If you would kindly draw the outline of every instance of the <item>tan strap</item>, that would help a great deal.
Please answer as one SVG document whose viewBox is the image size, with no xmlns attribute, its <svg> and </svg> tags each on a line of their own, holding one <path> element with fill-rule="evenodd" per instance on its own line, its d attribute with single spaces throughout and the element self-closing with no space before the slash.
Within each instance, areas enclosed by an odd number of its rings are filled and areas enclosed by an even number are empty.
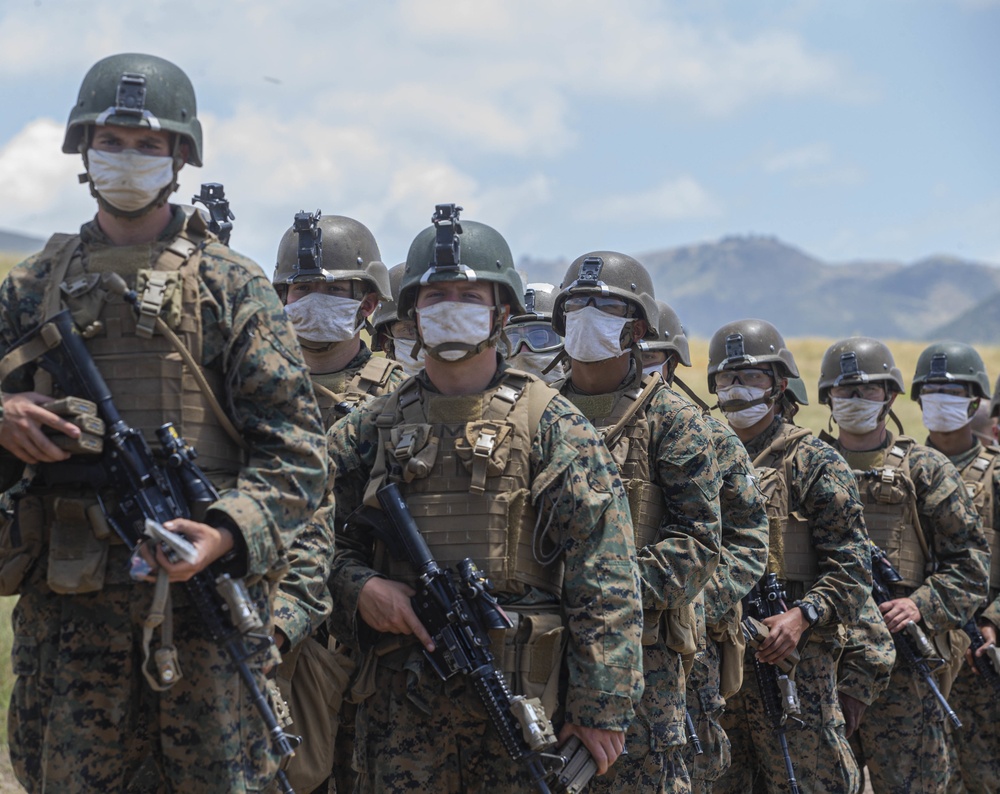
<svg viewBox="0 0 1000 794">
<path fill-rule="evenodd" d="M 649 376 L 641 391 L 616 424 L 607 429 L 604 434 L 605 445 L 610 449 L 616 444 L 621 434 L 629 424 L 638 411 L 646 407 L 657 390 L 664 385 L 662 378 L 659 373 L 654 373 Z"/>
<path fill-rule="evenodd" d="M 77 234 L 54 234 L 47 243 L 40 256 L 40 261 L 48 260 L 54 262 L 46 286 L 42 305 L 41 322 L 45 321 L 59 312 L 61 308 L 61 285 L 65 278 L 74 255 L 82 243 L 82 238 Z"/>
<path fill-rule="evenodd" d="M 172 607 L 170 592 L 169 575 L 164 568 L 159 568 L 150 610 L 143 622 L 142 644 L 143 656 L 142 672 L 151 688 L 158 692 L 166 691 L 179 681 L 182 677 L 176 650 L 173 644 Z M 162 626 L 160 647 L 153 654 L 155 670 L 150 669 L 150 648 L 154 631 Z"/>
<path fill-rule="evenodd" d="M 168 280 L 168 271 L 153 270 L 149 275 L 147 285 L 140 298 L 139 313 L 136 324 L 136 332 L 138 336 L 147 339 L 152 338 L 156 325 L 156 321 L 159 317 L 165 297 Z"/>
</svg>

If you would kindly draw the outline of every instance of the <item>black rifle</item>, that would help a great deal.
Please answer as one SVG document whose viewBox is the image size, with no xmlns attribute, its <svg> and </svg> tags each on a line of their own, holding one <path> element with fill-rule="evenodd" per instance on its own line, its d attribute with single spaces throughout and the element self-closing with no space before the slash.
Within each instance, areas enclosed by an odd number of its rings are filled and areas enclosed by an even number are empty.
<svg viewBox="0 0 1000 794">
<path fill-rule="evenodd" d="M 47 348 L 36 361 L 51 374 L 61 390 L 67 395 L 92 401 L 106 426 L 104 448 L 98 463 L 86 465 L 117 495 L 118 505 L 111 511 L 101 502 L 108 524 L 132 551 L 144 540 L 146 519 L 161 523 L 177 518 L 202 520 L 209 505 L 218 499 L 217 491 L 193 460 L 196 454 L 169 422 L 156 431 L 162 446 L 164 463 L 157 459 L 141 432 L 125 423 L 105 382 L 68 311 L 58 313 L 19 341 L 17 346 L 40 339 Z M 207 637 L 225 651 L 238 673 L 266 727 L 277 752 L 284 757 L 294 754 L 292 740 L 282 730 L 264 694 L 259 689 L 247 662 L 273 644 L 269 636 L 252 633 L 263 626 L 241 581 L 224 574 L 217 576 L 207 568 L 180 584 L 194 607 Z M 277 780 L 286 794 L 295 794 L 283 772 L 279 771 Z"/>
<path fill-rule="evenodd" d="M 209 230 L 215 234 L 223 244 L 228 245 L 233 227 L 232 221 L 236 219 L 231 210 L 229 202 L 225 196 L 223 184 L 219 183 L 202 183 L 200 195 L 194 196 L 191 202 L 204 204 L 209 214 Z"/>
<path fill-rule="evenodd" d="M 1000 671 L 996 665 L 996 656 L 989 651 L 981 656 L 975 653 L 987 643 L 974 618 L 968 621 L 963 627 L 963 631 L 970 637 L 970 650 L 975 667 L 981 676 L 991 685 L 995 692 L 1000 693 Z"/>
<path fill-rule="evenodd" d="M 915 622 L 910 621 L 902 629 L 892 635 L 897 653 L 910 669 L 914 671 L 931 691 L 947 717 L 953 724 L 955 728 L 962 728 L 962 723 L 939 688 L 933 676 L 929 660 L 937 658 L 939 662 L 943 662 L 935 653 L 925 634 Z M 895 569 L 884 551 L 870 540 L 873 582 L 872 595 L 877 606 L 895 599 L 891 586 L 902 581 L 902 577 Z"/>
<path fill-rule="evenodd" d="M 511 692 L 491 650 L 490 630 L 510 628 L 512 623 L 490 592 L 491 585 L 469 557 L 459 563 L 457 573 L 440 567 L 434 559 L 395 483 L 386 483 L 375 492 L 382 510 L 364 507 L 355 516 L 369 526 L 395 559 L 410 562 L 418 573 L 417 590 L 411 601 L 415 613 L 434 641 L 435 651 L 424 650 L 424 656 L 443 681 L 463 673 L 470 679 L 505 747 L 512 759 L 523 764 L 533 784 L 543 794 L 567 790 L 562 774 L 571 764 L 563 748 L 556 750 L 550 722 L 541 710 L 531 712 L 526 719 L 518 719 L 511 707 L 521 709 L 529 702 Z M 542 759 L 558 762 L 555 769 L 548 769 Z M 587 759 L 595 771 L 593 759 Z"/>
<path fill-rule="evenodd" d="M 766 718 L 771 725 L 778 739 L 786 771 L 789 787 L 792 794 L 800 794 L 786 736 L 788 717 L 797 720 L 801 710 L 794 681 L 775 665 L 758 661 L 752 647 L 748 645 L 749 652 Z M 761 622 L 766 618 L 786 611 L 785 602 L 786 596 L 776 574 L 765 574 L 763 588 L 759 581 L 743 599 L 745 615 Z M 751 631 L 754 625 L 744 617 L 743 629 L 749 644 L 753 638 Z"/>
<path fill-rule="evenodd" d="M 690 710 L 686 709 L 685 716 L 687 740 L 692 746 L 695 755 L 702 755 L 704 751 L 699 738 L 697 734 L 696 729 Z"/>
</svg>

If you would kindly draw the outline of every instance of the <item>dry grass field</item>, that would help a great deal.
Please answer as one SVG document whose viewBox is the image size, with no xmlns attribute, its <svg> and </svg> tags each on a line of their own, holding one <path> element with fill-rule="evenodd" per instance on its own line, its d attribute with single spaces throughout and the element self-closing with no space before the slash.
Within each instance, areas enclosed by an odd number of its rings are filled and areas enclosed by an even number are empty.
<svg viewBox="0 0 1000 794">
<path fill-rule="evenodd" d="M 788 340 L 788 344 L 794 355 L 809 393 L 811 404 L 804 407 L 796 419 L 797 423 L 818 432 L 827 427 L 829 410 L 816 402 L 818 376 L 823 353 L 834 340 L 808 338 Z M 7 744 L 6 715 L 11 683 L 10 661 L 11 637 L 10 614 L 15 599 L 3 598 L 0 602 L 0 712 L 0 740 L 3 750 L 0 760 L 0 794 L 20 790 L 10 772 L 6 749 Z M 716 401 L 708 394 L 706 378 L 708 340 L 691 340 L 692 369 L 681 368 L 678 375 L 710 405 Z M 888 341 L 908 387 L 918 357 L 925 344 L 920 342 Z M 907 432 L 922 441 L 925 437 L 918 406 L 905 395 L 898 397 L 895 410 Z M 979 348 L 992 379 L 1000 372 L 1000 345 Z M 17 262 L 19 258 L 0 254 L 0 278 Z"/>
</svg>

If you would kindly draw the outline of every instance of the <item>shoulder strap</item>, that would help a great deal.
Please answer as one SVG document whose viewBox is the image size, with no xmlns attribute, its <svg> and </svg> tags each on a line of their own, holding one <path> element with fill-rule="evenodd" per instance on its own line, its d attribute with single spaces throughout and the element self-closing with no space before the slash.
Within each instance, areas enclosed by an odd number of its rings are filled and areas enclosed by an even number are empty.
<svg viewBox="0 0 1000 794">
<path fill-rule="evenodd" d="M 349 383 L 349 387 L 367 395 L 372 394 L 385 387 L 394 371 L 401 367 L 398 363 L 390 359 L 378 356 L 372 356 L 355 375 Z"/>
<path fill-rule="evenodd" d="M 638 393 L 631 404 L 616 424 L 608 428 L 603 435 L 607 447 L 611 449 L 617 442 L 621 434 L 629 424 L 636 414 L 647 407 L 654 395 L 664 385 L 660 373 L 653 373 L 646 378 L 642 391 Z"/>
<path fill-rule="evenodd" d="M 82 244 L 82 239 L 79 234 L 68 234 L 58 233 L 51 236 L 47 242 L 40 256 L 41 261 L 50 260 L 52 264 L 49 279 L 45 289 L 41 317 L 41 323 L 46 321 L 60 311 L 61 299 L 61 285 L 65 279 L 73 257 Z"/>
</svg>

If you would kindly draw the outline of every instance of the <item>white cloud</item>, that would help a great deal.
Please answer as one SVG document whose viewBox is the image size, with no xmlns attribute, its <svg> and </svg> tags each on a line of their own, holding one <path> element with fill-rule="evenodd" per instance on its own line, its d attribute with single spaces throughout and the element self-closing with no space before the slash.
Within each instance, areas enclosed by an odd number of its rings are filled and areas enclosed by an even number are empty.
<svg viewBox="0 0 1000 794">
<path fill-rule="evenodd" d="M 691 176 L 682 176 L 641 192 L 604 196 L 583 206 L 577 215 L 584 221 L 618 221 L 635 224 L 651 222 L 668 222 L 711 218 L 720 216 L 723 211 L 721 202 L 714 197 Z"/>
<path fill-rule="evenodd" d="M 800 171 L 828 165 L 832 158 L 829 144 L 824 142 L 818 142 L 782 152 L 768 157 L 763 161 L 762 168 L 767 173 L 780 173 L 792 171 Z"/>
</svg>

